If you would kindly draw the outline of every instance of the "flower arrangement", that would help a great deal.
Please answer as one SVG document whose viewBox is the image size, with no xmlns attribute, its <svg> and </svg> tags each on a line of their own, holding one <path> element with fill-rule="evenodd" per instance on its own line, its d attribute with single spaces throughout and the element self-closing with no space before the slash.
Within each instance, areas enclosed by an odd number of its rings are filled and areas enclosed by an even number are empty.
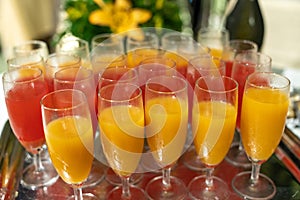
<svg viewBox="0 0 300 200">
<path fill-rule="evenodd" d="M 188 9 L 185 3 L 186 0 L 64 0 L 63 9 L 65 16 L 62 22 L 63 26 L 56 34 L 53 38 L 54 44 L 63 36 L 68 33 L 70 33 L 89 42 L 91 42 L 92 37 L 101 33 L 121 33 L 139 27 L 154 27 L 165 28 L 177 31 L 182 31 L 184 26 L 190 23 L 190 19 L 186 12 Z M 183 14 L 183 8 L 185 8 L 185 14 Z"/>
</svg>

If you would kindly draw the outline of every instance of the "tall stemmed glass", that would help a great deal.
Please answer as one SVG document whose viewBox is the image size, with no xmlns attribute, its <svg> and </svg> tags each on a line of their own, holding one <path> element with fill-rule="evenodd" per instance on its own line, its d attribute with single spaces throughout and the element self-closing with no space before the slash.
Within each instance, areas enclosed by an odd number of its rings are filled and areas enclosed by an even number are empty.
<svg viewBox="0 0 300 200">
<path fill-rule="evenodd" d="M 43 129 L 41 112 L 40 107 L 40 101 L 43 96 L 49 92 L 41 70 L 39 68 L 23 67 L 19 67 L 6 72 L 4 72 L 2 79 L 3 83 L 3 87 L 8 114 L 10 123 L 14 133 L 25 149 L 33 155 L 33 163 L 30 164 L 24 169 L 21 184 L 25 187 L 31 189 L 35 189 L 42 186 L 48 186 L 56 182 L 58 176 L 50 161 L 48 160 L 41 160 L 40 154 L 45 141 L 45 137 Z"/>
<path fill-rule="evenodd" d="M 43 41 L 39 40 L 30 40 L 19 43 L 14 46 L 13 47 L 13 53 L 15 57 L 24 56 L 36 55 L 40 55 L 43 59 L 45 61 L 49 55 L 49 51 L 47 43 Z"/>
<path fill-rule="evenodd" d="M 222 54 L 222 60 L 224 60 L 226 64 L 226 76 L 231 77 L 232 68 L 234 59 L 237 54 L 248 51 L 255 52 L 259 51 L 258 50 L 258 47 L 256 43 L 253 42 L 248 40 L 237 39 L 235 40 L 230 40 L 224 47 Z"/>
<path fill-rule="evenodd" d="M 146 196 L 144 192 L 141 188 L 129 184 L 130 176 L 137 170 L 142 154 L 144 146 L 144 112 L 141 89 L 136 85 L 129 83 L 117 83 L 102 87 L 99 91 L 98 100 L 98 108 L 99 112 L 98 116 L 100 131 L 101 141 L 104 154 L 111 168 L 119 175 L 122 180 L 122 186 L 118 186 L 113 189 L 107 194 L 106 199 L 127 199 L 146 199 Z"/>
<path fill-rule="evenodd" d="M 232 186 L 235 191 L 245 199 L 272 199 L 276 192 L 276 187 L 271 179 L 260 173 L 260 168 L 263 163 L 269 159 L 274 152 L 278 145 L 285 127 L 285 123 L 289 105 L 290 82 L 285 76 L 270 72 L 255 72 L 248 77 L 246 82 L 243 99 L 243 103 L 241 117 L 241 137 L 245 151 L 249 158 L 252 164 L 252 172 L 241 172 L 234 177 L 232 181 Z"/>
<path fill-rule="evenodd" d="M 93 70 L 82 67 L 70 67 L 68 68 L 64 68 L 56 72 L 54 76 L 54 90 L 69 89 L 76 89 L 82 91 L 86 96 L 88 103 L 90 111 L 92 121 L 94 137 L 96 137 L 98 126 L 97 118 L 96 113 L 96 103 L 97 101 L 96 88 L 94 80 Z M 96 159 L 94 159 L 91 171 L 87 179 L 84 183 L 83 187 L 87 187 L 96 185 L 103 180 L 105 167 L 100 164 Z"/>
<path fill-rule="evenodd" d="M 234 60 L 233 64 L 232 73 L 231 77 L 237 81 L 239 85 L 238 106 L 238 112 L 236 124 L 236 131 L 240 136 L 240 122 L 242 106 L 242 102 L 244 90 L 245 83 L 248 76 L 253 73 L 257 71 L 271 71 L 271 65 L 272 59 L 268 55 L 258 52 L 254 52 L 248 51 L 237 54 Z M 239 140 L 239 144 L 235 145 L 233 144 L 226 158 L 227 161 L 236 166 L 247 168 L 251 167 L 251 164 L 248 159 L 243 148 L 242 142 L 243 141 Z"/>
<path fill-rule="evenodd" d="M 197 80 L 201 77 L 208 76 L 213 76 L 220 77 L 225 75 L 225 63 L 219 58 L 213 57 L 209 54 L 203 54 L 189 60 L 188 68 L 187 73 L 187 80 L 191 86 L 189 89 L 189 122 L 191 125 L 192 119 L 192 112 L 194 92 L 195 84 Z M 205 165 L 201 161 L 199 156 L 195 150 L 194 145 L 191 145 L 189 149 L 183 156 L 183 162 L 189 169 L 197 171 L 205 170 Z M 189 141 L 193 141 L 193 133 L 189 137 Z M 188 142 L 189 146 L 192 142 Z"/>
<path fill-rule="evenodd" d="M 184 199 L 188 193 L 185 185 L 182 180 L 174 176 L 171 176 L 171 168 L 177 161 L 183 152 L 187 135 L 188 115 L 188 103 L 187 84 L 186 80 L 177 76 L 158 76 L 149 79 L 146 84 L 145 93 L 145 108 L 146 130 L 147 141 L 151 152 L 156 162 L 162 169 L 162 176 L 158 176 L 149 181 L 145 189 L 149 199 Z"/>
<path fill-rule="evenodd" d="M 119 83 L 127 83 L 138 84 L 138 77 L 137 70 L 133 68 L 121 67 L 108 67 L 101 73 L 99 77 L 98 90 L 99 90 L 107 85 L 109 85 Z M 121 180 L 119 176 L 115 174 L 115 173 L 112 168 L 110 168 L 106 170 L 106 172 L 105 179 L 110 183 L 114 185 L 119 185 L 121 184 Z M 130 177 L 130 182 L 131 184 L 135 184 L 139 182 L 143 178 L 143 174 L 141 173 L 132 173 Z"/>
<path fill-rule="evenodd" d="M 43 124 L 47 145 L 51 160 L 59 175 L 67 184 L 71 184 L 75 194 L 69 198 L 72 199 L 79 200 L 86 199 L 98 199 L 91 193 L 82 194 L 82 185 L 89 175 L 94 157 L 93 158 L 94 147 L 93 130 L 90 112 L 88 103 L 84 93 L 78 90 L 70 89 L 66 89 L 64 90 L 59 90 L 46 94 L 41 101 L 41 105 Z"/>
<path fill-rule="evenodd" d="M 190 196 L 194 199 L 226 199 L 229 197 L 230 191 L 226 183 L 219 178 L 213 175 L 214 168 L 223 161 L 231 145 L 234 134 L 237 113 L 238 93 L 238 83 L 229 77 L 221 76 L 205 76 L 198 79 L 195 86 L 195 95 L 193 103 L 192 120 L 192 131 L 194 135 L 194 143 L 197 154 L 201 160 L 206 166 L 206 174 L 194 178 L 189 184 L 189 188 Z"/>
<path fill-rule="evenodd" d="M 56 53 L 63 53 L 68 54 L 75 55 L 81 58 L 82 63 L 82 67 L 83 66 L 87 68 L 93 68 L 91 67 L 90 54 L 90 50 L 89 43 L 86 41 L 82 39 L 71 35 L 71 36 L 67 34 L 62 38 L 56 46 L 55 49 Z"/>
</svg>

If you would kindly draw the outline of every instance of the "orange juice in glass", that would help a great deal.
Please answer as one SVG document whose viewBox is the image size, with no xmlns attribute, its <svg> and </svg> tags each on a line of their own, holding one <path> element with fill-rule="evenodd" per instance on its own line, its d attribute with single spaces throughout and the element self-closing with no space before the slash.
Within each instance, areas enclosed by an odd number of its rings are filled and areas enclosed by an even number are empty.
<svg viewBox="0 0 300 200">
<path fill-rule="evenodd" d="M 241 133 L 242 139 L 246 153 L 251 159 L 256 160 L 264 161 L 268 159 L 272 154 L 274 152 L 280 141 L 285 125 L 286 114 L 288 109 L 289 104 L 289 100 L 288 95 L 278 91 L 274 91 L 266 89 L 264 90 L 253 88 L 249 88 L 245 93 L 243 99 L 243 106 L 241 118 Z M 259 121 L 261 123 L 252 123 L 255 121 Z"/>
<path fill-rule="evenodd" d="M 276 193 L 276 187 L 272 180 L 265 175 L 260 173 L 260 168 L 263 163 L 271 157 L 280 142 L 284 129 L 289 106 L 290 82 L 285 76 L 271 72 L 254 72 L 247 78 L 243 97 L 241 119 L 241 138 L 246 153 L 252 165 L 252 171 L 238 173 L 232 180 L 232 187 L 241 197 L 249 199 L 272 199 Z"/>
<path fill-rule="evenodd" d="M 221 179 L 213 175 L 214 168 L 223 161 L 231 145 L 235 129 L 238 99 L 238 83 L 229 77 L 208 75 L 200 78 L 196 81 L 195 88 L 195 94 L 193 103 L 192 124 L 192 130 L 194 138 L 194 145 L 199 158 L 206 166 L 205 175 L 196 176 L 189 184 L 189 188 L 190 196 L 195 199 L 228 199 L 230 192 L 230 190 L 225 182 Z"/>
<path fill-rule="evenodd" d="M 161 75 L 150 78 L 146 83 L 145 92 L 145 108 L 146 130 L 147 141 L 154 159 L 158 165 L 162 168 L 162 176 L 155 177 L 146 185 L 146 191 L 149 197 L 153 199 L 158 199 L 163 196 L 167 196 L 171 199 L 184 199 L 187 195 L 187 190 L 185 184 L 178 178 L 174 176 L 171 176 L 171 168 L 183 153 L 187 136 L 188 122 L 188 106 L 187 81 L 184 79 L 177 76 L 171 76 Z"/>
<path fill-rule="evenodd" d="M 86 147 L 93 147 L 93 130 L 89 119 L 82 117 L 76 117 L 68 116 L 66 117 L 62 117 L 51 122 L 47 125 L 46 130 L 46 138 L 48 147 L 52 162 L 60 176 L 65 182 L 70 184 L 75 183 L 80 183 L 84 181 L 88 176 L 90 172 L 93 159 L 93 154 L 90 153 Z"/>
<path fill-rule="evenodd" d="M 138 132 L 134 125 L 142 127 L 144 124 L 143 110 L 138 107 L 118 106 L 114 106 L 100 111 L 102 112 L 99 115 L 99 124 L 101 132 L 102 132 L 101 139 L 105 153 L 107 157 L 108 162 L 114 171 L 120 176 L 128 176 L 133 173 L 134 173 L 139 163 L 142 151 L 144 146 L 143 129 L 139 129 Z M 118 113 L 122 113 L 127 112 L 128 109 L 129 116 L 134 124 L 127 123 L 121 124 L 129 133 L 134 133 L 137 137 L 127 134 L 123 129 L 119 127 L 118 120 L 114 118 L 114 112 Z M 121 159 L 114 159 L 113 155 L 118 154 Z"/>
<path fill-rule="evenodd" d="M 196 105 L 193 111 L 193 124 L 198 124 L 198 126 L 194 127 L 193 132 L 195 135 L 194 142 L 196 151 L 202 162 L 209 166 L 214 166 L 219 164 L 224 158 L 230 147 L 234 132 L 236 119 L 236 107 L 228 103 L 221 102 L 215 101 L 210 102 L 201 102 Z"/>
<path fill-rule="evenodd" d="M 146 122 L 150 125 L 147 129 L 147 135 L 150 135 L 147 139 L 150 148 L 154 157 L 158 163 L 162 166 L 168 166 L 174 164 L 178 159 L 181 155 L 185 143 L 186 135 L 186 131 L 187 117 L 188 111 L 186 107 L 187 102 L 170 97 L 158 97 L 147 101 L 145 109 L 146 117 Z M 154 108 L 158 105 L 161 105 L 161 107 Z"/>
<path fill-rule="evenodd" d="M 144 110 L 142 96 L 142 92 L 139 86 L 128 82 L 124 83 L 116 83 L 107 85 L 103 87 L 99 88 L 98 101 L 98 119 L 100 130 L 101 143 L 105 157 L 109 165 L 113 170 L 122 180 L 122 186 L 114 188 L 106 194 L 106 199 L 146 199 L 146 195 L 142 189 L 136 186 L 131 186 L 129 182 L 131 175 L 137 170 L 144 148 Z"/>
<path fill-rule="evenodd" d="M 87 180 L 91 170 L 94 157 L 94 134 L 89 106 L 85 95 L 82 91 L 73 89 L 60 89 L 47 94 L 42 98 L 41 102 L 42 118 L 46 141 L 51 160 L 59 175 L 66 183 L 72 186 L 74 193 L 71 199 L 81 199 L 88 196 L 89 199 L 97 199 L 94 195 L 89 193 L 87 194 L 82 192 L 83 183 Z"/>
</svg>

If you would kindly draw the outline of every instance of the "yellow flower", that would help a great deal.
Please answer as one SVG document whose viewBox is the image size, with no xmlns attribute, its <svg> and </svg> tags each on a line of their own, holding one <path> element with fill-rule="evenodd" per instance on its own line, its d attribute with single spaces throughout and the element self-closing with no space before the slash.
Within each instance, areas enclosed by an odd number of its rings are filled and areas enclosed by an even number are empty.
<svg viewBox="0 0 300 200">
<path fill-rule="evenodd" d="M 120 33 L 134 29 L 138 28 L 138 25 L 146 22 L 150 19 L 152 15 L 150 11 L 144 9 L 136 8 L 132 8 L 131 2 L 127 0 L 116 0 L 115 3 L 106 3 L 102 0 L 93 0 L 101 9 L 96 10 L 92 12 L 89 16 L 89 22 L 94 25 L 105 26 L 109 26 L 113 33 Z"/>
</svg>

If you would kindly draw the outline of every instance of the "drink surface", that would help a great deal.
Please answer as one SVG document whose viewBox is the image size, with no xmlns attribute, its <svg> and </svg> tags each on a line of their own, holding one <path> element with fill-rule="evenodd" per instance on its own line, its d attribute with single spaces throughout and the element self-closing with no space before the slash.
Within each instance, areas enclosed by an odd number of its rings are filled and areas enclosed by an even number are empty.
<svg viewBox="0 0 300 200">
<path fill-rule="evenodd" d="M 53 164 L 61 178 L 67 183 L 71 184 L 82 183 L 88 176 L 92 165 L 93 157 L 93 131 L 90 120 L 82 117 L 74 116 L 65 116 L 57 119 L 51 122 L 47 126 L 45 135 L 49 153 Z"/>
<path fill-rule="evenodd" d="M 214 166 L 219 164 L 223 160 L 227 153 L 230 147 L 233 137 L 235 128 L 236 120 L 236 108 L 232 105 L 227 103 L 216 101 L 208 101 L 206 102 L 200 102 L 196 104 L 193 110 L 192 126 L 192 130 L 194 135 L 194 144 L 198 155 L 202 162 L 208 165 Z"/>
<path fill-rule="evenodd" d="M 247 154 L 251 159 L 256 160 L 267 160 L 272 154 L 279 143 L 284 130 L 286 117 L 288 109 L 289 101 L 287 95 L 277 91 L 266 89 L 261 89 L 249 88 L 244 95 L 242 112 L 241 129 L 241 135 L 244 147 Z"/>
</svg>

